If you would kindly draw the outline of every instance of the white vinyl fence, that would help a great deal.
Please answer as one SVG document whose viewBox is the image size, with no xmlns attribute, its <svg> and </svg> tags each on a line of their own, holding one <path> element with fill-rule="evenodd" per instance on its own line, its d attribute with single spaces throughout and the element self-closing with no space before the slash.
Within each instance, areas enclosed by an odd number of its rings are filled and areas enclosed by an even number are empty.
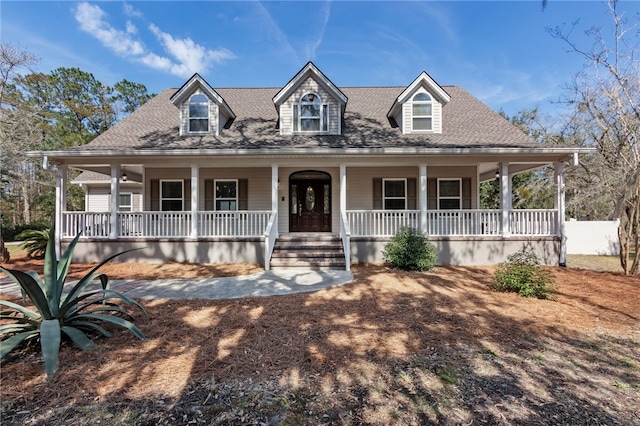
<svg viewBox="0 0 640 426">
<path fill-rule="evenodd" d="M 617 231 L 618 233 L 619 220 L 613 221 L 577 221 L 572 219 L 566 222 L 567 250 L 567 254 L 606 255 L 618 255 L 620 251 Z"/>
</svg>

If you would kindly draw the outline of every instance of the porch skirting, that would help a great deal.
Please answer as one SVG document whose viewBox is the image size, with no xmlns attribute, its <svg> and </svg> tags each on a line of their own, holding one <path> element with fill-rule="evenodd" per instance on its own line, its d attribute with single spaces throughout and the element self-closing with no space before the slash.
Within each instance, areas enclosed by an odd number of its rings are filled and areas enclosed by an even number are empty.
<svg viewBox="0 0 640 426">
<path fill-rule="evenodd" d="M 208 238 L 199 240 L 179 238 L 137 239 L 80 239 L 75 247 L 73 261 L 78 262 L 99 262 L 112 255 L 126 250 L 137 249 L 117 257 L 111 262 L 136 262 L 161 264 L 169 261 L 195 263 L 247 263 L 264 264 L 264 238 Z M 70 240 L 63 240 L 63 250 L 69 244 Z"/>
<path fill-rule="evenodd" d="M 475 266 L 497 264 L 506 260 L 508 256 L 520 250 L 524 247 L 532 250 L 540 259 L 543 264 L 557 266 L 559 263 L 561 247 L 561 237 L 520 237 L 512 236 L 507 238 L 503 237 L 428 237 L 435 246 L 438 253 L 438 265 L 444 265 Z M 391 237 L 351 237 L 351 256 L 352 262 L 377 263 L 383 263 L 382 250 Z"/>
<path fill-rule="evenodd" d="M 244 262 L 264 265 L 265 242 L 263 238 L 230 238 L 202 238 L 197 240 L 180 238 L 138 239 L 116 239 L 112 240 L 83 238 L 78 241 L 74 254 L 74 262 L 99 262 L 116 253 L 131 249 L 137 249 L 115 258 L 113 262 L 165 263 L 170 261 L 196 263 L 237 263 Z M 430 237 L 429 240 L 436 246 L 438 253 L 438 265 L 491 265 L 505 261 L 508 256 L 525 247 L 534 251 L 545 265 L 558 265 L 560 256 L 561 244 L 561 237 L 488 237 Z M 389 241 L 390 237 L 354 237 L 350 239 L 351 263 L 383 263 L 383 247 Z M 66 238 L 63 242 L 63 249 L 71 241 Z"/>
</svg>

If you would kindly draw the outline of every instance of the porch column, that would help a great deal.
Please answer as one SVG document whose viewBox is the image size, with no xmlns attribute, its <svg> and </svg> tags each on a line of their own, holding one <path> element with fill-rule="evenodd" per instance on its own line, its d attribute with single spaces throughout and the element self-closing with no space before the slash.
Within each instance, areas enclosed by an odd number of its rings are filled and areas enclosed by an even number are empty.
<svg viewBox="0 0 640 426">
<path fill-rule="evenodd" d="M 277 164 L 272 164 L 272 171 L 271 194 L 271 209 L 272 213 L 278 211 L 278 171 L 279 168 Z"/>
<path fill-rule="evenodd" d="M 110 216 L 110 228 L 109 239 L 116 239 L 118 232 L 117 219 L 117 215 L 119 200 L 119 175 L 120 169 L 119 165 L 111 164 L 111 180 L 110 185 L 111 195 L 110 199 L 111 203 Z"/>
<path fill-rule="evenodd" d="M 342 164 L 340 166 L 340 209 L 341 221 L 342 219 L 342 214 L 346 215 L 346 205 L 347 193 L 346 186 L 347 184 L 346 165 Z"/>
<path fill-rule="evenodd" d="M 191 238 L 198 238 L 198 216 L 199 194 L 199 167 L 193 164 L 191 167 Z"/>
<path fill-rule="evenodd" d="M 424 164 L 419 165 L 420 183 L 419 192 L 420 218 L 420 227 L 423 233 L 427 233 L 427 166 L 428 165 Z"/>
<path fill-rule="evenodd" d="M 60 260 L 62 254 L 61 245 L 61 238 L 63 231 L 63 213 L 66 209 L 66 190 L 67 170 L 67 166 L 57 166 L 56 170 L 55 209 L 55 215 L 54 219 L 55 229 L 54 239 L 55 245 L 55 255 L 57 260 Z"/>
<path fill-rule="evenodd" d="M 561 238 L 560 256 L 559 261 L 559 266 L 566 267 L 566 259 L 567 249 L 565 223 L 565 188 L 564 167 L 564 163 L 554 163 L 554 176 L 556 184 L 556 195 L 554 204 L 557 214 L 557 227 L 558 225 L 557 233 Z"/>
<path fill-rule="evenodd" d="M 508 169 L 509 163 L 499 163 L 500 175 L 500 195 L 501 207 L 502 229 L 502 237 L 509 237 L 511 234 L 509 215 L 510 211 L 512 208 L 511 181 Z"/>
</svg>

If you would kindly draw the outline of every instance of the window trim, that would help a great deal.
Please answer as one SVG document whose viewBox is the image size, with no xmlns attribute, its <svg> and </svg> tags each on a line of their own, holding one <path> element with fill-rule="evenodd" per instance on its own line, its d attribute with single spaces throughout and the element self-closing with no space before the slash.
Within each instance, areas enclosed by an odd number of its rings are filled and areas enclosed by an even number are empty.
<svg viewBox="0 0 640 426">
<path fill-rule="evenodd" d="M 411 101 L 411 132 L 434 132 L 434 105 L 433 96 L 429 93 L 425 91 L 419 91 L 412 96 Z M 431 119 L 431 129 L 414 129 L 414 119 L 423 119 L 427 118 Z M 414 112 L 414 105 L 431 105 L 431 115 L 416 115 Z M 421 94 L 426 94 L 431 100 L 415 100 L 416 97 Z"/>
<path fill-rule="evenodd" d="M 293 110 L 293 129 L 294 133 L 307 134 L 321 134 L 328 133 L 329 129 L 329 111 L 328 104 L 323 102 L 323 100 L 321 96 L 314 92 L 305 92 L 294 105 Z M 302 117 L 301 110 L 303 105 L 320 105 L 320 111 L 318 117 L 319 126 L 318 130 L 302 130 L 302 120 L 305 119 L 311 120 L 312 119 L 316 119 L 316 117 Z M 302 99 L 310 95 L 312 95 L 317 98 L 319 102 L 314 102 L 302 101 Z"/>
<path fill-rule="evenodd" d="M 239 179 L 214 179 L 213 190 L 213 207 L 214 211 L 239 211 Z M 218 182 L 234 182 L 236 187 L 236 194 L 235 198 L 225 197 L 218 198 L 217 193 L 217 186 Z M 217 200 L 226 201 L 235 201 L 235 206 L 236 206 L 235 210 L 219 210 L 217 207 Z"/>
<path fill-rule="evenodd" d="M 437 178 L 437 206 L 438 210 L 462 210 L 462 178 Z M 441 190 L 440 183 L 446 181 L 458 181 L 459 196 L 443 196 L 440 194 Z M 458 200 L 459 205 L 457 209 L 441 209 L 441 200 Z"/>
<path fill-rule="evenodd" d="M 121 192 L 119 193 L 118 202 L 118 206 L 117 210 L 120 212 L 133 212 L 133 193 L 131 192 Z M 121 198 L 124 194 L 129 196 L 129 203 L 128 205 L 124 204 L 125 205 L 121 204 Z M 129 210 L 122 210 L 123 205 L 124 206 L 129 208 Z"/>
<path fill-rule="evenodd" d="M 184 204 L 185 190 L 184 179 L 160 179 L 159 182 L 159 211 L 184 211 Z M 181 196 L 179 200 L 181 201 L 181 210 L 164 210 L 164 200 L 171 201 L 175 201 L 179 198 L 165 198 L 163 195 L 163 186 L 165 182 L 169 183 L 174 182 L 181 182 Z"/>
<path fill-rule="evenodd" d="M 382 178 L 382 210 L 406 210 L 408 203 L 408 195 L 407 193 L 408 189 L 407 178 Z M 404 189 L 404 197 L 387 197 L 385 189 L 386 189 L 386 182 L 396 182 L 402 180 Z M 388 199 L 393 200 L 404 199 L 404 209 L 391 209 L 386 207 L 386 202 Z"/>
<path fill-rule="evenodd" d="M 190 96 L 187 105 L 187 132 L 190 134 L 203 134 L 210 133 L 211 129 L 211 100 L 204 94 L 200 92 L 196 92 Z M 192 99 L 196 96 L 200 96 L 206 98 L 207 113 L 206 117 L 191 117 L 191 105 L 205 105 L 205 102 L 192 102 Z M 207 120 L 207 130 L 201 131 L 191 130 L 191 119 L 196 120 Z"/>
</svg>

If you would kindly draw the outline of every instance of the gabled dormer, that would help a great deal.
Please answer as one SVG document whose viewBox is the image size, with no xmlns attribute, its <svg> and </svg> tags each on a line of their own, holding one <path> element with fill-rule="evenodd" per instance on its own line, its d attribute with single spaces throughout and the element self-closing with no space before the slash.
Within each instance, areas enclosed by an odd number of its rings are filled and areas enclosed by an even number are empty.
<svg viewBox="0 0 640 426">
<path fill-rule="evenodd" d="M 297 134 L 304 135 L 315 135 L 319 134 L 340 135 L 342 130 L 342 119 L 347 102 L 347 98 L 312 62 L 308 62 L 273 98 L 274 105 L 278 111 L 280 134 L 285 135 Z"/>
<path fill-rule="evenodd" d="M 228 127 L 235 118 L 235 115 L 229 106 L 225 101 L 200 75 L 196 73 L 171 97 L 171 101 L 179 108 L 180 114 L 180 136 L 217 135 L 218 135 L 223 128 Z"/>
<path fill-rule="evenodd" d="M 443 124 L 442 113 L 443 106 L 450 101 L 450 97 L 445 90 L 434 81 L 426 72 L 422 72 L 397 98 L 387 115 L 391 119 L 397 123 L 403 134 L 442 133 Z"/>
</svg>

